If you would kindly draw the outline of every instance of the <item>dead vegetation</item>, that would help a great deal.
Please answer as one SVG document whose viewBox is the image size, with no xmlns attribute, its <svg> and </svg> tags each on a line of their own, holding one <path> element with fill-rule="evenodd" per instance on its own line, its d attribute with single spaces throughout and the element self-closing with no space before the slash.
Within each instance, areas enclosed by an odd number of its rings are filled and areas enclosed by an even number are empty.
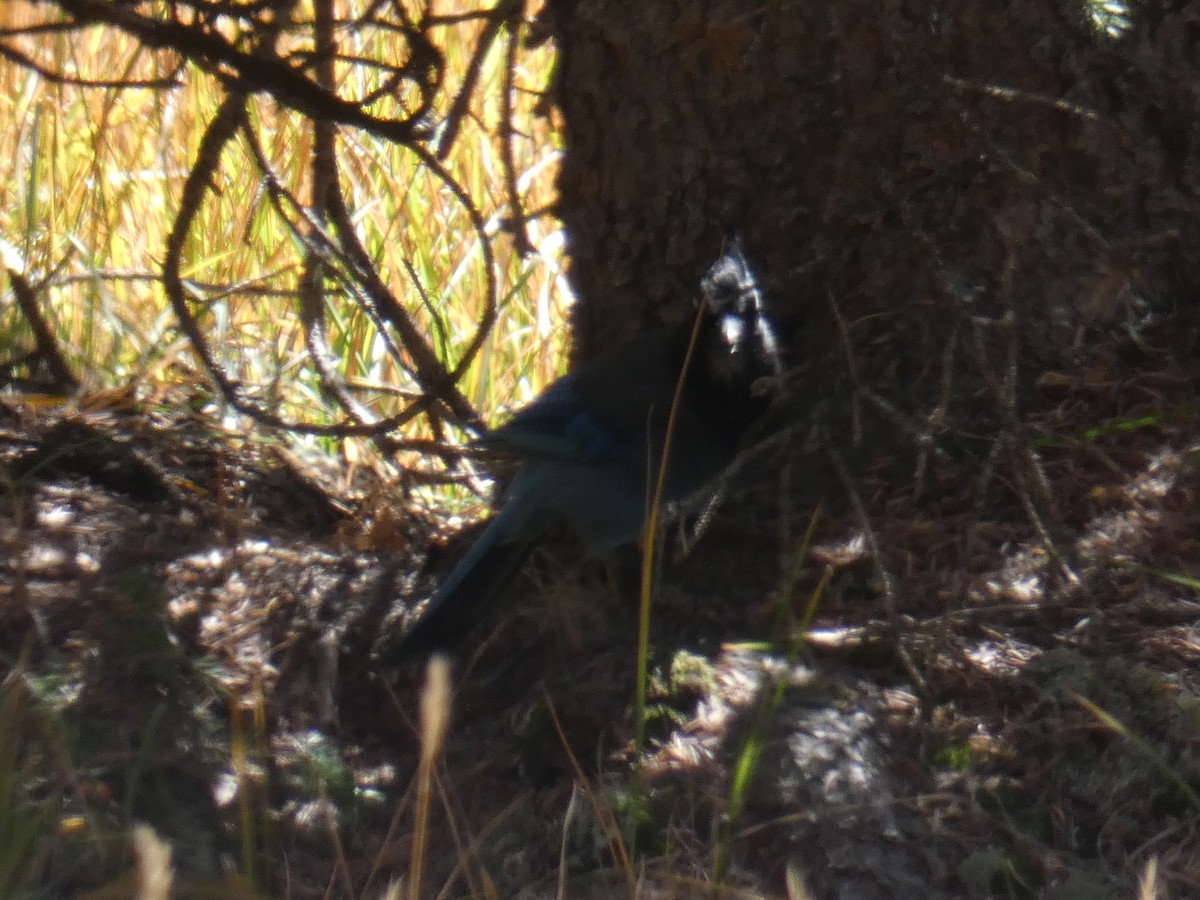
<svg viewBox="0 0 1200 900">
<path fill-rule="evenodd" d="M 953 494 L 935 464 L 918 488 L 907 458 L 883 463 L 861 480 L 872 541 L 852 505 L 830 498 L 790 605 L 795 616 L 828 572 L 804 653 L 790 663 L 770 591 L 782 581 L 772 573 L 802 528 L 785 510 L 812 508 L 809 489 L 783 500 L 767 465 L 728 504 L 690 558 L 667 566 L 654 619 L 658 705 L 642 794 L 629 757 L 633 583 L 551 556 L 477 635 L 456 674 L 452 716 L 424 829 L 425 885 L 485 896 L 552 896 L 562 880 L 569 896 L 694 896 L 726 844 L 731 857 L 723 883 L 732 896 L 776 896 L 803 880 L 819 896 L 963 896 L 1128 897 L 1151 862 L 1167 897 L 1197 890 L 1198 616 L 1194 368 L 1161 366 L 1168 353 L 1122 361 L 1129 346 L 1117 338 L 1088 351 L 1119 419 L 1107 421 L 1087 399 L 1101 384 L 1045 377 L 1045 405 L 1029 421 L 1058 510 L 1054 545 L 1032 527 L 1011 488 Z M 272 886 L 289 896 L 375 896 L 412 866 L 418 672 L 381 670 L 371 652 L 386 652 L 389 625 L 434 582 L 421 568 L 437 517 L 407 506 L 365 481 L 339 493 L 326 473 L 265 447 L 234 443 L 204 420 L 37 410 L 9 398 L 4 407 L 5 522 L 4 657 L 14 662 L 7 685 L 35 697 L 20 768 L 61 805 L 46 826 L 38 869 L 45 883 L 78 889 L 121 871 L 120 834 L 130 821 L 148 822 L 171 846 L 180 883 L 213 884 L 232 865 L 245 896 Z M 731 822 L 732 784 L 751 743 L 758 755 Z M 1180 334 L 1179 321 L 1142 334 L 1149 347 Z"/>
<path fill-rule="evenodd" d="M 708 5 L 557 5 L 535 24 L 520 3 L 440 15 L 398 4 L 339 23 L 285 17 L 310 5 L 180 3 L 194 29 L 164 30 L 168 6 L 62 2 L 1 5 L 9 179 L 0 238 L 13 296 L 0 339 L 0 815 L 0 894 L 17 896 L 548 897 L 1158 898 L 1200 896 L 1198 424 L 1195 284 L 1196 165 L 1189 6 L 1136 9 L 1125 45 L 1037 4 L 980 5 L 936 19 L 877 4 Z M 424 672 L 388 664 L 394 637 L 458 550 L 447 508 L 478 480 L 457 439 L 487 411 L 530 395 L 553 371 L 554 201 L 572 221 L 582 351 L 684 299 L 687 260 L 733 209 L 747 222 L 794 341 L 787 391 L 717 512 L 681 543 L 670 536 L 654 607 L 650 747 L 634 754 L 635 591 L 629 554 L 599 564 L 555 543 L 467 643 L 454 671 L 445 742 L 420 725 Z M 546 37 L 570 55 L 555 83 L 576 153 L 558 202 L 536 176 L 549 165 Z M 46 60 L 62 30 L 90 35 L 99 15 L 127 82 L 103 82 L 99 56 Z M 654 166 L 587 153 L 586 116 L 615 148 L 653 134 Z M 330 25 L 362 55 L 321 57 Z M 794 119 L 777 113 L 782 84 L 805 92 Z M 523 263 L 524 240 L 544 248 L 545 267 Z M 669 225 L 638 220 L 648 207 L 668 211 Z M 35 26 L 52 6 L 68 24 Z"/>
</svg>

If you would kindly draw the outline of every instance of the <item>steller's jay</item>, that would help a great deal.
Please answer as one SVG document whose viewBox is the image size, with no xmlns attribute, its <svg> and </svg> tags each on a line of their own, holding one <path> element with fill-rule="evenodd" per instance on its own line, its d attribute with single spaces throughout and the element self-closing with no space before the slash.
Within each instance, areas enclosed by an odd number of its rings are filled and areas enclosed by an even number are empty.
<svg viewBox="0 0 1200 900">
<path fill-rule="evenodd" d="M 658 470 L 669 414 L 693 329 L 690 321 L 646 332 L 551 384 L 537 399 L 478 441 L 478 445 L 525 459 L 502 504 L 463 559 L 444 580 L 411 630 L 402 639 L 398 655 L 449 649 L 472 625 L 479 611 L 505 588 L 540 537 L 558 522 L 567 524 L 592 552 L 602 553 L 640 537 Z M 727 247 L 701 280 L 699 303 L 702 318 L 676 416 L 662 496 L 665 503 L 681 501 L 699 492 L 733 460 L 744 434 L 770 401 L 765 388 L 781 370 L 780 354 L 756 281 L 736 240 Z"/>
</svg>

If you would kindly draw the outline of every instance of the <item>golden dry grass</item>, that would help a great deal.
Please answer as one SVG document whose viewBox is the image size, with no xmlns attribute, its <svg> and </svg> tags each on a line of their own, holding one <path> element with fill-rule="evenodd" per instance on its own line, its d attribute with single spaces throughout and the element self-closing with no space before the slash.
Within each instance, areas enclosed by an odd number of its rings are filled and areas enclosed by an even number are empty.
<svg viewBox="0 0 1200 900">
<path fill-rule="evenodd" d="M 0 240 L 6 264 L 43 288 L 41 298 L 71 362 L 92 387 L 124 384 L 138 376 L 160 384 L 197 382 L 200 377 L 156 279 L 184 181 L 204 130 L 223 93 L 215 77 L 188 65 L 173 90 L 99 88 L 57 84 L 9 60 L 0 61 L 0 175 Z M 296 296 L 305 250 L 267 200 L 244 142 L 234 142 L 223 157 L 219 183 L 204 204 L 186 251 L 183 274 L 194 283 L 193 306 L 228 371 L 277 403 L 280 413 L 309 420 L 323 416 L 317 376 L 306 355 Z M 339 177 L 360 235 L 389 288 L 400 298 L 451 367 L 478 324 L 484 300 L 485 273 L 470 221 L 445 186 L 406 148 L 345 127 L 339 131 Z M 559 223 L 547 214 L 529 221 L 528 233 L 539 254 L 522 260 L 506 235 L 495 241 L 501 315 L 493 334 L 460 383 L 465 395 L 485 412 L 525 400 L 561 369 L 565 341 L 561 322 L 567 295 L 559 268 L 563 242 Z M 501 42 L 484 59 L 476 89 L 446 163 L 492 228 L 507 213 L 498 129 L 504 71 Z M 94 79 L 162 79 L 177 62 L 171 54 L 150 52 L 111 28 L 10 37 L 8 43 L 48 70 Z M 553 123 L 532 114 L 553 62 L 550 48 L 520 49 L 512 99 L 517 126 L 512 151 L 525 209 L 543 210 L 551 204 L 558 152 Z M 402 402 L 387 390 L 414 386 L 382 348 L 374 327 L 334 286 L 326 299 L 329 340 L 344 378 L 363 393 L 373 414 L 386 416 Z M 267 98 L 251 99 L 251 116 L 279 183 L 304 203 L 310 195 L 311 123 Z M 437 102 L 437 116 L 444 115 L 458 93 L 483 27 L 475 20 L 431 30 L 445 58 L 446 80 Z M 346 55 L 387 60 L 389 35 L 361 28 L 338 33 L 339 47 Z M 50 5 L 16 0 L 0 5 L 0 28 L 13 29 L 48 20 Z M 0 307 L 0 359 L 28 346 L 28 333 L 16 307 Z M 343 64 L 337 74 L 341 96 L 352 98 L 372 89 L 372 70 Z M 438 7 L 441 15 L 479 10 L 484 5 L 459 2 Z M 401 97 L 377 101 L 372 112 L 397 114 Z M 339 13 L 359 13 L 362 0 L 343 0 Z M 445 329 L 435 328 L 429 305 L 444 319 Z M 287 37 L 298 47 L 308 31 Z M 311 15 L 303 2 L 296 16 Z"/>
</svg>

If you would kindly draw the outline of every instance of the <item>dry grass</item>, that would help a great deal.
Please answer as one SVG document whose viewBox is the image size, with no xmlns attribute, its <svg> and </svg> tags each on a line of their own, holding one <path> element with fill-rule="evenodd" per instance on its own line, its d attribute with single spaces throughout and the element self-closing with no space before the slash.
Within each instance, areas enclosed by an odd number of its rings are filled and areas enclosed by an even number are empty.
<svg viewBox="0 0 1200 900">
<path fill-rule="evenodd" d="M 342 731 L 330 726 L 322 651 L 388 591 L 380 558 L 300 533 L 294 495 L 279 491 L 288 520 L 269 519 L 252 491 L 232 506 L 203 465 L 176 472 L 196 454 L 161 410 L 147 409 L 128 437 L 195 495 L 148 502 L 61 471 L 0 492 L 0 536 L 20 565 L 0 559 L 7 675 L 0 694 L 0 892 L 24 888 L 53 856 L 55 888 L 101 885 L 92 896 L 261 896 L 264 883 L 294 897 L 502 896 L 520 886 L 559 896 L 829 896 L 880 880 L 968 885 L 978 897 L 1154 897 L 1196 886 L 1195 585 L 1197 479 L 1193 414 L 1182 435 L 1161 411 L 1184 408 L 1181 397 L 1154 398 L 1143 373 L 1131 373 L 1122 422 L 1147 405 L 1176 451 L 1141 470 L 1158 438 L 1088 432 L 1091 454 L 1047 454 L 1084 567 L 1053 602 L 1038 592 L 1052 577 L 1049 555 L 1020 518 L 948 496 L 926 507 L 904 481 L 875 493 L 881 550 L 863 551 L 865 514 L 823 522 L 824 572 L 788 573 L 775 610 L 760 615 L 767 526 L 707 546 L 702 589 L 681 597 L 668 642 L 744 633 L 778 640 L 816 614 L 830 640 L 810 642 L 823 671 L 813 675 L 790 654 L 712 649 L 699 687 L 667 691 L 685 722 L 656 743 L 633 784 L 636 754 L 599 754 L 643 726 L 623 706 L 633 689 L 628 631 L 561 637 L 533 618 L 508 619 L 453 703 L 473 721 L 447 732 L 448 688 L 430 692 L 423 744 L 396 709 L 365 697 L 339 698 Z M 160 291 L 156 269 L 181 186 L 218 93 L 211 77 L 191 70 L 172 93 L 57 87 L 9 63 L 0 64 L 1 231 L 6 262 L 43 288 L 60 340 L 93 387 L 139 381 L 143 401 L 199 379 Z M 324 415 L 295 310 L 304 250 L 262 195 L 243 147 L 233 146 L 188 251 L 187 273 L 226 367 L 299 417 Z M 448 361 L 456 358 L 478 322 L 484 272 L 464 213 L 408 150 L 343 130 L 343 186 L 368 250 Z M 558 225 L 540 217 L 529 228 L 543 255 L 527 262 L 500 244 L 502 322 L 462 385 L 484 410 L 527 399 L 559 366 Z M 449 165 L 495 224 L 504 204 L 496 131 L 500 58 L 489 56 Z M 376 414 L 395 408 L 383 386 L 411 388 L 367 321 L 332 293 L 327 304 L 331 342 L 347 382 L 369 387 Z M 49 35 L 21 42 L 44 65 L 93 76 L 160 77 L 171 63 L 99 30 L 74 43 Z M 300 119 L 258 99 L 252 107 L 271 165 L 295 196 L 306 197 L 310 135 Z M 874 633 L 898 611 L 862 559 L 880 555 L 901 578 L 907 635 L 939 694 L 932 700 L 906 691 L 908 674 Z M 527 207 L 547 206 L 556 153 L 549 123 L 530 117 L 535 96 L 517 92 L 525 126 L 514 144 Z M 241 874 L 187 893 L 189 850 L 219 834 Z M 203 789 L 154 805 L 164 824 L 127 844 L 132 809 L 162 774 Z M 463 23 L 436 33 L 450 72 L 439 113 L 457 93 L 479 24 Z M 11 644 L 34 617 L 45 631 L 39 696 Z M 40 717 L 52 679 L 65 672 L 84 699 L 61 700 L 62 733 Z M 5 463 L 50 445 L 51 427 L 5 433 Z M 0 308 L 0 355 L 27 342 L 17 312 Z M 551 59 L 544 48 L 521 59 L 523 87 L 544 85 Z M 1060 421 L 1047 408 L 1037 434 L 1076 434 L 1095 414 Z M 0 3 L 0 28 L 34 20 L 43 6 Z M 544 783 L 518 769 L 550 760 L 565 770 Z M 375 86 L 363 69 L 338 73 L 351 93 Z M 1096 371 L 1118 372 L 1124 344 L 1100 358 Z M 140 886 L 107 881 L 136 862 Z M 1191 404 L 1192 368 L 1171 384 Z M 1107 866 L 1104 894 L 1081 879 Z M 366 33 L 353 53 L 387 52 Z M 393 523 L 402 553 L 420 545 Z M 95 729 L 76 748 L 67 727 Z"/>
<path fill-rule="evenodd" d="M 157 281 L 163 247 L 204 128 L 223 94 L 214 77 L 188 66 L 174 90 L 87 88 L 53 83 L 7 59 L 0 62 L 0 161 L 0 240 L 6 263 L 43 288 L 44 305 L 71 362 L 92 387 L 126 384 L 135 379 L 157 384 L 201 382 Z M 246 145 L 236 142 L 223 159 L 219 188 L 204 205 L 186 253 L 184 275 L 193 281 L 195 307 L 229 373 L 275 399 L 282 414 L 320 422 L 323 403 L 298 318 L 297 290 L 305 249 L 266 198 Z M 452 366 L 480 320 L 485 278 L 477 241 L 458 202 L 409 149 L 346 128 L 339 132 L 342 187 L 364 243 L 388 286 L 429 333 L 441 357 Z M 562 235 L 555 218 L 538 214 L 527 226 L 536 255 L 522 260 L 505 236 L 495 243 L 501 314 L 492 337 L 462 381 L 464 394 L 488 412 L 526 400 L 563 367 L 565 287 L 560 274 Z M 504 59 L 497 46 L 487 56 L 446 166 L 468 191 L 494 234 L 507 213 L 497 124 Z M 127 36 L 96 27 L 75 38 L 46 33 L 9 41 L 44 68 L 89 78 L 160 79 L 170 74 L 175 58 L 145 50 Z M 545 209 L 551 204 L 558 152 L 553 123 L 532 113 L 553 61 L 549 47 L 520 51 L 513 102 L 517 129 L 511 148 L 525 209 Z M 333 287 L 326 299 L 329 338 L 341 375 L 369 399 L 370 411 L 385 417 L 401 403 L 393 390 L 413 388 L 408 376 L 384 353 L 374 326 Z M 250 112 L 279 183 L 302 201 L 309 196 L 312 146 L 311 124 L 269 100 L 253 98 Z M 439 95 L 437 115 L 443 116 L 458 92 L 483 25 L 471 21 L 432 30 L 446 59 L 446 86 Z M 344 53 L 388 59 L 387 35 L 364 29 L 338 35 Z M 29 344 L 28 332 L 15 307 L 0 308 L 0 356 Z M 46 19 L 46 6 L 16 0 L 0 5 L 0 28 L 18 28 Z M 371 89 L 370 69 L 359 67 L 338 72 L 346 97 Z M 480 7 L 461 2 L 439 12 L 466 12 Z M 345 11 L 364 6 L 359 0 L 345 0 Z M 429 307 L 436 309 L 445 327 L 436 327 Z"/>
<path fill-rule="evenodd" d="M 218 416 L 223 412 L 178 326 L 159 281 L 164 248 L 205 128 L 222 99 L 223 87 L 211 74 L 186 66 L 171 90 L 81 86 L 55 82 L 9 59 L 0 60 L 0 262 L 33 284 L 62 349 L 92 401 L 119 396 L 153 406 L 190 394 Z M 268 201 L 247 145 L 235 141 L 222 161 L 219 184 L 201 209 L 183 263 L 194 309 L 227 371 L 296 420 L 330 421 L 300 323 L 298 293 L 306 254 L 294 228 Z M 411 149 L 344 127 L 338 137 L 340 183 L 362 242 L 388 288 L 403 302 L 449 369 L 453 369 L 484 313 L 486 281 L 477 235 L 459 201 Z M 469 194 L 493 238 L 500 316 L 483 350 L 463 375 L 459 388 L 486 418 L 528 399 L 563 368 L 566 345 L 562 230 L 552 214 L 536 213 L 525 227 L 536 253 L 523 259 L 501 226 L 508 209 L 500 128 L 506 59 L 498 41 L 484 59 L 445 166 Z M 5 38 L 8 44 L 47 70 L 90 79 L 157 81 L 171 76 L 177 61 L 111 29 L 95 28 L 74 34 L 41 33 Z M 551 46 L 518 49 L 512 104 L 511 157 L 524 210 L 551 208 L 560 146 L 554 122 L 534 114 L 554 62 Z M 328 284 L 325 314 L 337 372 L 379 418 L 393 414 L 417 386 L 385 349 L 374 324 Z M 312 123 L 267 98 L 250 99 L 251 117 L 279 186 L 305 203 L 312 196 Z M 241 715 L 234 708 L 231 756 L 237 779 L 242 860 L 248 886 L 257 883 L 255 858 L 269 828 L 247 772 L 247 741 L 258 756 L 262 733 L 238 734 Z M 445 81 L 431 118 L 444 119 L 461 91 L 484 25 L 466 17 L 429 33 L 444 57 Z M 0 747 L 0 818 L 21 819 L 20 766 L 14 726 Z M 24 818 L 27 840 L 0 859 L 16 867 L 50 851 L 55 814 L 47 808 L 44 815 Z M 398 39 L 377 29 L 339 33 L 341 52 L 366 59 L 391 59 Z M 29 350 L 32 332 L 16 305 L 0 304 L 0 362 Z M 143 882 L 140 897 L 166 896 L 170 864 L 148 862 L 158 841 L 148 829 L 136 837 Z M 0 30 L 22 29 L 54 17 L 49 5 L 19 0 L 0 2 Z M 376 69 L 345 64 L 335 73 L 342 96 L 355 97 L 380 87 Z M 446 18 L 490 8 L 490 4 L 454 1 L 437 7 Z M 356 462 L 369 444 L 351 440 L 323 446 Z M 404 97 L 379 100 L 371 112 L 395 116 Z M 15 694 L 6 690 L 2 719 L 13 726 Z M 367 6 L 362 0 L 343 0 L 339 11 L 351 16 Z M 0 872 L 0 884 L 18 884 L 26 869 Z M 246 422 L 226 414 L 225 425 L 245 432 Z M 429 437 L 418 418 L 410 436 Z M 296 15 L 310 18 L 309 4 L 301 2 Z M 426 768 L 426 809 L 432 768 Z"/>
<path fill-rule="evenodd" d="M 107 897 L 136 882 L 128 828 L 144 820 L 171 846 L 176 896 L 378 898 L 422 858 L 421 896 L 726 897 L 838 896 L 834 884 L 898 883 L 961 886 L 928 896 L 1113 900 L 1145 895 L 1186 896 L 1195 882 L 1196 627 L 1194 578 L 1197 479 L 1193 438 L 1174 458 L 1152 453 L 1163 434 L 1113 432 L 1091 457 L 1056 456 L 1048 472 L 1079 505 L 1066 511 L 1078 537 L 1079 581 L 1059 603 L 1026 595 L 1054 564 L 1019 518 L 963 519 L 969 496 L 929 511 L 898 483 L 887 495 L 901 511 L 878 519 L 881 548 L 907 548 L 930 562 L 903 572 L 905 633 L 938 695 L 935 705 L 917 696 L 881 632 L 887 602 L 862 576 L 871 571 L 854 514 L 822 516 L 804 571 L 772 573 L 763 552 L 776 528 L 755 505 L 710 538 L 703 555 L 674 570 L 656 601 L 656 646 L 694 647 L 699 636 L 765 638 L 802 627 L 821 597 L 804 662 L 760 639 L 655 670 L 653 728 L 641 780 L 633 778 L 633 587 L 621 599 L 559 571 L 559 594 L 574 594 L 578 636 L 565 636 L 543 612 L 549 595 L 506 604 L 456 682 L 449 732 L 422 745 L 415 713 L 419 673 L 399 672 L 386 698 L 368 687 L 337 695 L 334 725 L 327 709 L 326 639 L 353 634 L 376 596 L 400 594 L 388 560 L 407 573 L 418 565 L 408 554 L 361 553 L 305 532 L 293 494 L 281 485 L 247 493 L 244 534 L 227 530 L 219 484 L 201 477 L 211 467 L 177 421 L 96 417 L 170 470 L 169 483 L 197 485 L 198 494 L 152 501 L 68 472 L 43 472 L 0 497 L 0 542 L 19 551 L 19 571 L 0 560 L 0 652 L 8 663 L 35 617 L 46 632 L 26 676 L 10 676 L 4 690 L 36 690 L 33 717 L 0 690 L 0 788 L 0 821 L 23 821 L 30 841 L 6 845 L 20 888 L 37 876 L 65 896 L 77 884 Z M 0 436 L 2 458 L 22 458 L 62 433 L 47 410 L 17 439 Z M 336 676 L 340 687 L 373 667 L 347 636 Z M 1110 626 L 1095 647 L 1075 627 L 1084 604 L 1100 609 Z M 1126 398 L 1172 406 L 1192 383 L 1178 378 L 1175 396 L 1145 401 L 1146 377 L 1125 387 Z M 247 483 L 271 455 L 245 447 L 235 477 Z M 204 867 L 204 845 L 216 840 L 237 878 Z M 1117 483 L 1109 456 L 1144 462 Z M 48 796 L 62 801 L 35 820 L 27 811 Z M 429 705 L 441 720 L 449 707 L 441 690 Z M 822 867 L 831 852 L 842 868 Z"/>
</svg>

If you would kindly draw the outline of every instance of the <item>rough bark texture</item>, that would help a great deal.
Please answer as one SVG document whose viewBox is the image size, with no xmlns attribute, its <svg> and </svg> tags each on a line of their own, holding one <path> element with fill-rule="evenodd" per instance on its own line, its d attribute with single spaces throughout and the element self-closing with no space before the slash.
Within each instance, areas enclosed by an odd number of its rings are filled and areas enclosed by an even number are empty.
<svg viewBox="0 0 1200 900">
<path fill-rule="evenodd" d="M 1195 4 L 1144 4 L 1120 39 L 1105 38 L 1079 7 L 1060 0 L 745 2 L 550 0 L 550 17 L 561 55 L 555 93 L 567 127 L 560 200 L 579 301 L 575 311 L 576 354 L 582 360 L 651 322 L 685 315 L 698 278 L 729 227 L 738 230 L 762 273 L 799 374 L 790 385 L 796 413 L 826 452 L 803 459 L 795 469 L 858 529 L 879 528 L 878 572 L 897 572 L 889 616 L 934 599 L 950 608 L 970 602 L 961 583 L 941 595 L 913 588 L 913 573 L 936 571 L 954 583 L 973 553 L 994 553 L 1000 540 L 971 538 L 980 520 L 1023 521 L 1047 563 L 1037 596 L 1063 600 L 1063 583 L 1102 584 L 1073 574 L 1086 571 L 1089 490 L 1119 468 L 1092 437 L 1152 423 L 1164 428 L 1195 413 L 1169 388 L 1193 377 L 1197 342 L 1200 226 L 1200 12 Z M 952 852 L 889 858 L 889 837 L 908 827 L 864 827 L 849 844 L 838 841 L 845 807 L 801 800 L 791 807 L 813 813 L 815 827 L 785 828 L 820 897 L 984 896 L 987 892 L 932 888 L 972 881 Z M 763 566 L 761 546 L 738 549 L 730 539 L 721 549 L 741 572 Z M 741 850 L 768 871 L 782 857 L 766 837 Z M 1094 454 L 1109 466 L 1103 476 L 1073 477 L 1076 464 Z M 894 530 L 919 521 L 942 536 L 935 544 Z M 796 782 L 809 788 L 830 778 L 819 766 Z M 1091 605 L 1099 595 L 1090 588 L 1076 595 Z"/>
<path fill-rule="evenodd" d="M 776 312 L 787 319 L 793 362 L 807 361 L 824 386 L 867 385 L 918 419 L 968 404 L 1007 368 L 1020 368 L 1022 389 L 1033 371 L 1060 363 L 1083 329 L 1121 319 L 1135 303 L 1161 296 L 1164 276 L 1177 287 L 1195 282 L 1180 238 L 1194 233 L 1195 179 L 1196 58 L 1191 10 L 1145 12 L 1120 42 L 1109 41 L 1070 3 L 1045 0 L 970 3 L 779 0 L 763 4 L 674 0 L 632 4 L 617 0 L 554 0 L 548 13 L 561 53 L 555 93 L 565 121 L 567 151 L 559 188 L 579 303 L 574 324 L 577 356 L 584 359 L 646 324 L 686 314 L 699 275 L 718 250 L 723 229 L 737 229 L 767 278 Z M 982 316 L 999 327 L 978 327 Z"/>
</svg>

